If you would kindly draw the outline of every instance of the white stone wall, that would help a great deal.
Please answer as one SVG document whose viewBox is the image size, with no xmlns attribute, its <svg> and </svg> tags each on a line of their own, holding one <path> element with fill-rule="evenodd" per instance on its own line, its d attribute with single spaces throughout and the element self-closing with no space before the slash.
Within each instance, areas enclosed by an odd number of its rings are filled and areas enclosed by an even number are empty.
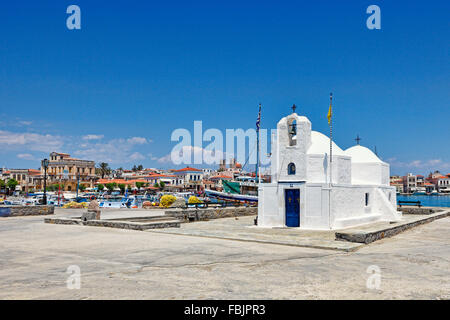
<svg viewBox="0 0 450 320">
<path fill-rule="evenodd" d="M 301 212 L 300 224 L 300 228 L 307 229 L 329 229 L 329 190 L 328 186 L 321 184 L 306 184 L 306 194 L 302 195 L 305 200 L 305 211 Z"/>
<path fill-rule="evenodd" d="M 259 185 L 258 192 L 258 226 L 265 227 L 282 227 L 285 223 L 285 219 L 282 215 L 280 211 L 282 211 L 278 205 L 279 198 L 278 193 L 278 183 L 265 183 Z"/>
<path fill-rule="evenodd" d="M 331 214 L 333 222 L 332 225 L 334 229 L 348 227 L 381 220 L 392 221 L 397 221 L 399 217 L 396 208 L 396 201 L 395 188 L 387 186 L 363 185 L 337 185 L 333 187 L 331 195 Z M 365 204 L 365 194 L 369 193 L 369 203 L 367 207 Z M 389 192 L 391 195 L 389 202 Z"/>
<path fill-rule="evenodd" d="M 352 163 L 352 184 L 380 185 L 389 185 L 389 165 L 382 163 Z"/>
</svg>

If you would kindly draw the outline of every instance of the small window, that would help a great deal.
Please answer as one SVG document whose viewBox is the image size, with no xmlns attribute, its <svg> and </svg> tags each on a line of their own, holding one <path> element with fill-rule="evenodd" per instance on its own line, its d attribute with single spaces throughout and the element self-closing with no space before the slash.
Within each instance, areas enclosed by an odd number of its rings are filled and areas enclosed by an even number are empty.
<svg viewBox="0 0 450 320">
<path fill-rule="evenodd" d="M 295 175 L 296 171 L 296 168 L 294 163 L 289 163 L 288 168 L 288 175 Z"/>
<path fill-rule="evenodd" d="M 369 193 L 365 193 L 365 206 L 368 206 L 369 204 Z"/>
</svg>

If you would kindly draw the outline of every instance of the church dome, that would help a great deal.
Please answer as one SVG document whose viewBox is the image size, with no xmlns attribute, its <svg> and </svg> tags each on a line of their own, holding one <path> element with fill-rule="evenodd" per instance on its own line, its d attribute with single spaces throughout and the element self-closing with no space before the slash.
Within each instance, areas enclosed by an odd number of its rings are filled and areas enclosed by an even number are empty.
<svg viewBox="0 0 450 320">
<path fill-rule="evenodd" d="M 345 150 L 345 152 L 347 155 L 352 157 L 352 162 L 359 163 L 383 163 L 383 161 L 381 160 L 369 149 L 360 145 L 356 145 Z"/>
<path fill-rule="evenodd" d="M 329 154 L 330 152 L 330 138 L 321 133 L 316 131 L 311 131 L 311 144 L 307 152 L 309 154 L 325 154 L 325 153 Z M 342 156 L 346 155 L 344 151 L 338 146 L 333 142 L 332 145 L 332 150 L 333 156 L 338 155 L 342 155 Z"/>
</svg>

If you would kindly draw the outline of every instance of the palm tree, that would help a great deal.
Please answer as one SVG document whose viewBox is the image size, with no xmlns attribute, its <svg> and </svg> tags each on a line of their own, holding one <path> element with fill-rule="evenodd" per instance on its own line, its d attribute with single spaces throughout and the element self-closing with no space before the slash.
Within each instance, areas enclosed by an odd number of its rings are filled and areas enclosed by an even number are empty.
<svg viewBox="0 0 450 320">
<path fill-rule="evenodd" d="M 106 176 L 104 175 L 109 175 L 111 171 L 110 167 L 109 167 L 108 163 L 102 162 L 101 162 L 98 167 L 98 168 L 100 172 L 101 177 L 103 178 Z"/>
</svg>

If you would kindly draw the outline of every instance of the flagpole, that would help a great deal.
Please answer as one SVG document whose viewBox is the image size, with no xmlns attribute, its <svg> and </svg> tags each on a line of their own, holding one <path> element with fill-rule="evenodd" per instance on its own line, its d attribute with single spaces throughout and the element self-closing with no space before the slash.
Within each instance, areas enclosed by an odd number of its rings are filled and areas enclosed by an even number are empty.
<svg viewBox="0 0 450 320">
<path fill-rule="evenodd" d="M 258 183 L 260 182 L 260 180 L 258 174 L 260 174 L 259 165 L 259 155 L 260 151 L 259 144 L 259 137 L 261 113 L 261 102 L 259 105 L 259 110 L 256 129 L 257 137 L 257 160 L 255 172 L 255 178 Z"/>
<path fill-rule="evenodd" d="M 330 181 L 330 186 L 331 188 L 332 180 L 332 132 L 333 134 L 332 127 L 332 123 L 333 119 L 332 114 L 332 93 L 330 93 L 330 108 L 331 112 L 330 123 Z"/>
<path fill-rule="evenodd" d="M 332 107 L 332 93 L 330 93 L 330 105 L 329 109 L 330 113 L 329 123 L 330 127 L 330 170 L 329 189 L 329 228 L 332 229 L 331 212 L 331 202 L 332 182 L 332 122 L 333 118 L 332 116 L 333 112 Z"/>
</svg>

